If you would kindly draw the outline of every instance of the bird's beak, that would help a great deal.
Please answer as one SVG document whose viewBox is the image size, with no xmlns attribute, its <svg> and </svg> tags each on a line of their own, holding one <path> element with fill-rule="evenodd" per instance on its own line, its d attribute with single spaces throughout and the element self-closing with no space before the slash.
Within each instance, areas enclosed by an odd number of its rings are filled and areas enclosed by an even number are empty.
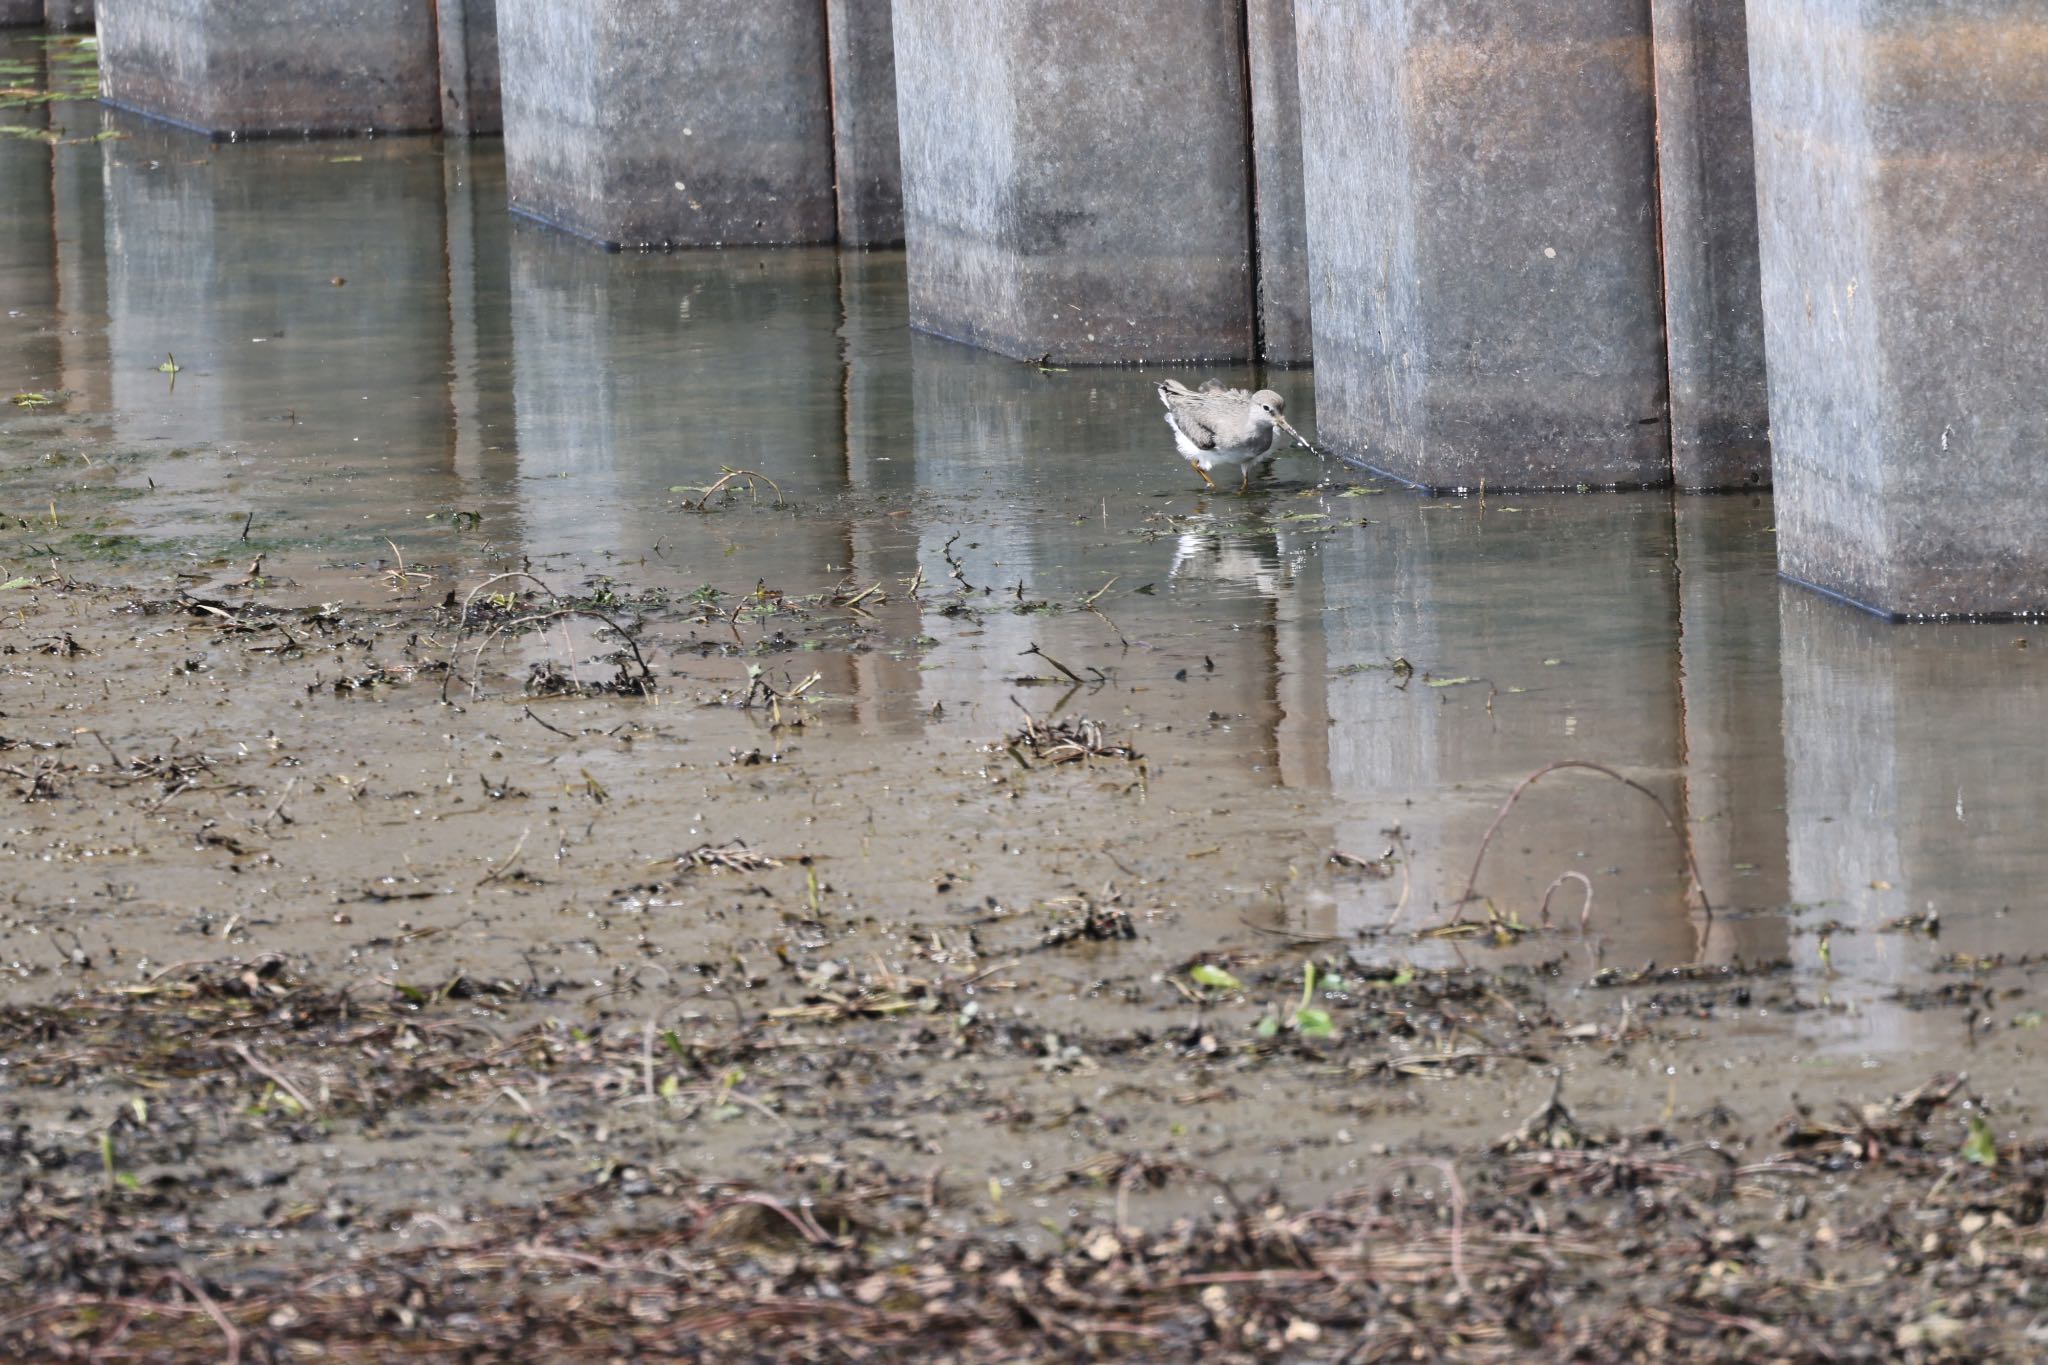
<svg viewBox="0 0 2048 1365">
<path fill-rule="evenodd" d="M 1300 446 L 1318 454 L 1317 448 L 1298 432 L 1284 416 L 1275 413 L 1274 418 L 1275 424 L 1295 440 Z"/>
</svg>

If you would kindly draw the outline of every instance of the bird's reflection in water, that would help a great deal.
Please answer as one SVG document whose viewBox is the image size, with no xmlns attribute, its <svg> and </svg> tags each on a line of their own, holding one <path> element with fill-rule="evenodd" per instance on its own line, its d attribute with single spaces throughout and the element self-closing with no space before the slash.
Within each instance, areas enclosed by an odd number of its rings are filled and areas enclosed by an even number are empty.
<svg viewBox="0 0 2048 1365">
<path fill-rule="evenodd" d="M 1168 577 L 1177 584 L 1203 584 L 1238 590 L 1239 594 L 1276 602 L 1294 586 L 1309 551 L 1305 542 L 1256 519 L 1225 521 L 1208 513 L 1205 499 L 1181 527 Z"/>
</svg>

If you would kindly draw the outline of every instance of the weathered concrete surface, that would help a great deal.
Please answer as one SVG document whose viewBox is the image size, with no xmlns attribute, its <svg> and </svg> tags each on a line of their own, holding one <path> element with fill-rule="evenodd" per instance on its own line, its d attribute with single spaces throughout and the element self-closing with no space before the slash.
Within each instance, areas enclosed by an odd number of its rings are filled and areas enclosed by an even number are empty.
<svg viewBox="0 0 2048 1365">
<path fill-rule="evenodd" d="M 1076 0 L 894 0 L 896 50 L 912 326 L 1016 357 L 1083 363 L 1245 358 L 1253 332 L 1245 76 L 1241 16 L 1232 0 L 1131 0 L 1109 7 Z"/>
<path fill-rule="evenodd" d="M 2048 386 L 2042 382 L 2041 321 L 2048 309 L 2048 117 L 2048 22 L 2037 5 L 2008 0 L 1778 0 L 1750 7 L 1750 48 L 1780 568 L 1789 575 L 1890 614 L 2048 612 Z"/>
<path fill-rule="evenodd" d="M 44 21 L 44 0 L 0 0 L 0 27 L 31 26 L 41 25 Z"/>
<path fill-rule="evenodd" d="M 56 30 L 81 30 L 94 28 L 96 20 L 96 0 L 44 0 L 44 23 L 48 28 Z"/>
<path fill-rule="evenodd" d="M 433 0 L 98 0 L 102 95 L 111 104 L 222 137 L 416 131 L 438 128 L 440 116 Z"/>
<path fill-rule="evenodd" d="M 1723 489 L 1760 486 L 1769 480 L 1768 408 L 1757 248 L 1756 206 L 1744 0 L 1651 0 L 1670 382 L 1672 479 L 1682 489 Z"/>
<path fill-rule="evenodd" d="M 437 0 L 437 13 L 443 131 L 451 135 L 488 135 L 503 131 L 496 0 Z"/>
<path fill-rule="evenodd" d="M 838 234 L 843 245 L 866 247 L 899 245 L 904 233 L 891 0 L 826 0 L 829 44 Z"/>
<path fill-rule="evenodd" d="M 1321 437 L 1340 453 L 1424 486 L 1560 487 L 1665 483 L 1669 477 L 1665 358 L 1655 213 L 1654 136 L 1647 6 L 1631 0 L 1507 0 L 1447 7 L 1414 0 L 1298 0 L 1296 8 L 1311 292 Z"/>
<path fill-rule="evenodd" d="M 514 210 L 616 248 L 831 242 L 835 223 L 824 10 L 815 0 L 755 0 L 742 6 L 717 0 L 622 0 L 601 6 L 560 4 L 557 0 L 498 0 L 509 193 Z"/>
<path fill-rule="evenodd" d="M 1275 365 L 1306 365 L 1312 360 L 1297 61 L 1293 0 L 1248 0 L 1246 7 L 1246 41 L 1250 88 L 1257 236 L 1257 289 L 1260 359 Z"/>
</svg>

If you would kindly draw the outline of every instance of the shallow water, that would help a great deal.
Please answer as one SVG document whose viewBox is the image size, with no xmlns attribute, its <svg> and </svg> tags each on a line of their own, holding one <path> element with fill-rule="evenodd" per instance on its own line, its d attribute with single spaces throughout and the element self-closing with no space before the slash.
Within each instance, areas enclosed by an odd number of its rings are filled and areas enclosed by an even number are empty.
<svg viewBox="0 0 2048 1365">
<path fill-rule="evenodd" d="M 1305 456 L 1284 462 L 1279 486 L 1246 498 L 1207 496 L 1175 457 L 1150 385 L 1207 370 L 1041 370 L 909 332 L 902 255 L 804 250 L 612 255 L 506 215 L 500 149 L 427 139 L 228 145 L 70 102 L 4 116 L 49 121 L 61 140 L 0 140 L 0 389 L 54 394 L 53 406 L 5 409 L 0 576 L 53 566 L 86 577 L 237 576 L 252 554 L 304 581 L 406 559 L 465 583 L 522 564 L 576 584 L 606 573 L 639 590 L 884 588 L 875 638 L 788 661 L 846 707 L 840 750 L 1005 728 L 1019 698 L 1043 713 L 1066 689 L 1016 681 L 1052 673 L 1032 645 L 1094 680 L 1066 705 L 1135 728 L 1178 819 L 1216 828 L 1204 879 L 1257 923 L 1345 936 L 1392 922 L 1398 881 L 1240 876 L 1244 840 L 1286 845 L 1291 855 L 1412 853 L 1404 929 L 1448 912 L 1494 815 L 1523 776 L 1564 758 L 1607 764 L 1662 796 L 1680 831 L 1638 794 L 1584 771 L 1549 775 L 1508 816 L 1478 882 L 1502 912 L 1531 922 L 1552 879 L 1578 872 L 1593 886 L 1589 941 L 1577 938 L 1581 883 L 1559 886 L 1552 911 L 1588 965 L 1787 959 L 1818 1009 L 1754 1025 L 1760 1046 L 1918 1067 L 1954 1048 L 1955 1020 L 1899 1003 L 1952 953 L 2019 956 L 2048 950 L 2033 893 L 2048 871 L 2040 830 L 2048 807 L 2048 687 L 2024 626 L 1889 625 L 1775 580 L 1768 498 L 1617 494 L 1430 500 Z M 1510 950 L 1423 939 L 1416 961 L 1554 956 L 1559 940 L 1539 935 Z M 775 483 L 699 514 L 686 506 L 729 465 Z M 920 573 L 927 585 L 987 589 L 977 620 L 905 591 Z M 1263 375 L 1314 433 L 1312 375 Z M 1876 932 L 1899 917 L 1932 911 L 1940 937 Z M 1698 863 L 1713 914 L 1688 899 L 1687 853 Z"/>
</svg>

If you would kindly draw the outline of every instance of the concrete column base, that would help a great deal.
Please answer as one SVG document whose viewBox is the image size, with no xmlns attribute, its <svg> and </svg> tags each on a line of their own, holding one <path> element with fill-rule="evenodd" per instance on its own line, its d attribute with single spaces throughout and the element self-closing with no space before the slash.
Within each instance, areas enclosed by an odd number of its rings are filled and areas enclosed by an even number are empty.
<svg viewBox="0 0 2048 1365">
<path fill-rule="evenodd" d="M 1672 477 L 1679 488 L 1704 490 L 1759 487 L 1769 482 L 1769 425 L 1757 244 L 1756 206 L 1744 0 L 1652 0 L 1667 338 L 1670 361 Z"/>
<path fill-rule="evenodd" d="M 1414 0 L 1298 0 L 1296 7 L 1311 293 L 1321 438 L 1339 453 L 1423 486 L 1513 489 L 1666 484 L 1670 478 L 1665 349 L 1656 226 L 1654 133 L 1647 6 L 1636 0 L 1506 0 L 1450 8 Z"/>
<path fill-rule="evenodd" d="M 441 121 L 432 0 L 97 0 L 103 97 L 108 103 L 222 138 L 335 135 L 433 130 Z"/>
<path fill-rule="evenodd" d="M 912 326 L 1019 358 L 1088 363 L 1246 358 L 1252 341 L 1251 221 L 1242 22 L 1235 0 L 1126 0 L 1109 6 L 1083 0 L 893 0 Z"/>
<path fill-rule="evenodd" d="M 564 4 L 557 0 L 498 0 L 508 186 L 513 210 L 617 249 L 830 242 L 836 236 L 824 9 L 814 0 L 615 0 L 604 5 Z"/>
<path fill-rule="evenodd" d="M 1889 615 L 1995 615 L 2048 612 L 2048 387 L 2042 380 L 2040 336 L 2048 289 L 2048 92 L 2037 61 L 2045 30 L 2038 7 L 2009 0 L 1789 0 L 1750 8 L 1750 47 L 1779 564 L 1783 573 Z"/>
</svg>

